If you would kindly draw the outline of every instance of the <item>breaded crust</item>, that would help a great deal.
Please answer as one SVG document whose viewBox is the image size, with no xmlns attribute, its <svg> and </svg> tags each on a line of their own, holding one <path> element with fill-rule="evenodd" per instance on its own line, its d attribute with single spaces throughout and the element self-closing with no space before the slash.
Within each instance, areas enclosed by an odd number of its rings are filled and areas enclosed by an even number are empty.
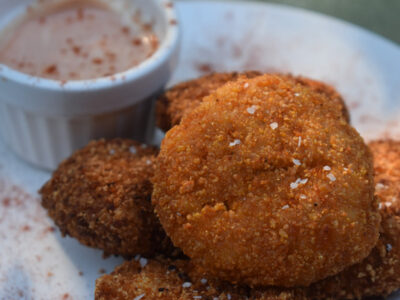
<svg viewBox="0 0 400 300">
<path fill-rule="evenodd" d="M 96 299 L 114 299 L 118 300 L 129 299 L 145 294 L 144 299 L 175 299 L 188 300 L 200 295 L 205 299 L 212 299 L 224 295 L 219 299 L 227 299 L 228 292 L 232 299 L 262 299 L 267 300 L 280 299 L 284 300 L 341 299 L 360 299 L 370 297 L 385 297 L 400 288 L 400 170 L 400 142 L 388 141 L 378 141 L 369 143 L 374 156 L 375 182 L 377 186 L 376 192 L 380 200 L 380 213 L 382 217 L 382 223 L 380 229 L 380 237 L 377 244 L 367 258 L 358 264 L 354 265 L 334 276 L 313 284 L 309 288 L 286 289 L 273 288 L 255 289 L 247 289 L 242 287 L 232 286 L 205 278 L 192 269 L 189 261 L 152 260 L 142 269 L 137 262 L 127 262 L 115 270 L 112 274 L 103 276 L 96 281 Z M 192 282 L 191 286 L 187 288 L 181 287 L 186 282 Z"/>
<path fill-rule="evenodd" d="M 289 77 L 296 81 L 298 83 L 311 88 L 315 91 L 321 93 L 325 94 L 328 98 L 335 102 L 340 104 L 342 113 L 346 120 L 350 123 L 350 114 L 344 100 L 340 94 L 336 91 L 336 89 L 329 85 L 325 83 L 312 79 L 302 76 L 283 75 Z"/>
<path fill-rule="evenodd" d="M 376 188 L 376 193 L 382 200 L 381 206 L 384 205 L 396 210 L 400 210 L 400 141 L 388 140 L 382 140 L 369 143 L 369 146 L 373 154 L 374 160 L 374 164 Z"/>
<path fill-rule="evenodd" d="M 156 106 L 156 116 L 157 124 L 162 130 L 167 131 L 175 125 L 179 124 L 184 114 L 191 111 L 199 105 L 204 97 L 207 96 L 226 83 L 237 79 L 241 76 L 252 78 L 261 75 L 261 73 L 256 71 L 248 71 L 241 73 L 237 72 L 225 73 L 212 73 L 199 78 L 180 83 L 165 92 L 158 98 Z"/>
<path fill-rule="evenodd" d="M 41 188 L 42 204 L 48 211 L 49 215 L 60 229 L 63 235 L 69 235 L 79 240 L 82 244 L 92 247 L 102 249 L 106 255 L 111 254 L 130 256 L 137 254 L 151 255 L 158 250 L 172 249 L 171 245 L 154 213 L 151 201 L 152 186 L 150 179 L 154 172 L 155 167 L 154 162 L 159 149 L 148 147 L 144 147 L 135 141 L 119 139 L 107 141 L 103 140 L 93 141 L 64 161 L 53 174 L 51 179 Z"/>
<path fill-rule="evenodd" d="M 248 288 L 242 288 L 228 285 L 224 286 L 214 286 L 203 280 L 194 280 L 189 276 L 191 267 L 188 261 L 182 260 L 171 261 L 166 259 L 159 258 L 146 261 L 148 262 L 144 267 L 137 261 L 126 262 L 117 268 L 109 275 L 104 275 L 96 280 L 95 299 L 100 300 L 112 299 L 119 300 L 123 300 L 142 299 L 134 297 L 141 297 L 144 299 L 157 299 L 174 300 L 179 299 L 183 300 L 188 299 L 212 299 L 217 296 L 219 300 L 236 299 L 243 299 L 242 295 L 247 294 Z"/>
<path fill-rule="evenodd" d="M 154 178 L 153 202 L 162 225 L 176 246 L 192 259 L 193 263 L 212 276 L 235 283 L 243 283 L 253 286 L 273 285 L 286 287 L 307 285 L 339 272 L 366 257 L 377 242 L 380 218 L 374 194 L 372 157 L 368 148 L 359 135 L 347 122 L 342 114 L 339 104 L 329 100 L 327 96 L 280 76 L 264 75 L 252 79 L 240 78 L 236 81 L 228 83 L 206 98 L 198 108 L 185 116 L 180 124 L 169 131 L 162 143 Z"/>
<path fill-rule="evenodd" d="M 282 300 L 321 300 L 364 299 L 368 297 L 385 297 L 400 287 L 400 215 L 392 209 L 383 208 L 381 211 L 382 217 L 381 235 L 377 245 L 363 262 L 355 265 L 334 276 L 313 284 L 306 288 L 277 288 L 273 287 L 252 289 L 210 279 L 197 273 L 190 261 L 157 259 L 151 260 L 143 267 L 136 261 L 126 262 L 117 268 L 110 275 L 104 275 L 96 280 L 95 300 L 131 300 L 141 296 L 145 299 L 160 299 L 169 300 L 178 299 L 182 300 L 199 299 L 217 299 Z"/>
<path fill-rule="evenodd" d="M 241 73 L 236 72 L 228 73 L 212 73 L 199 78 L 180 83 L 174 86 L 165 92 L 158 98 L 156 108 L 156 116 L 157 124 L 162 130 L 166 132 L 174 126 L 180 123 L 183 116 L 193 110 L 202 102 L 203 98 L 214 92 L 218 88 L 230 81 L 234 81 L 241 77 L 253 78 L 262 75 L 259 71 L 249 71 Z M 316 91 L 325 94 L 333 101 L 340 103 L 342 107 L 342 111 L 346 119 L 350 122 L 350 116 L 344 100 L 341 96 L 333 87 L 321 82 L 304 77 L 280 74 L 280 76 L 289 78 L 300 84 L 308 86 L 312 88 Z"/>
</svg>

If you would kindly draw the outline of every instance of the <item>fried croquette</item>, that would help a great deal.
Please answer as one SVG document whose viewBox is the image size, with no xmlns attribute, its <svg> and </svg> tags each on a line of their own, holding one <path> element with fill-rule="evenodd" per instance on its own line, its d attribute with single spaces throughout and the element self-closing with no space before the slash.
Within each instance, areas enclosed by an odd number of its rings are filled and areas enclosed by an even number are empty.
<svg viewBox="0 0 400 300">
<path fill-rule="evenodd" d="M 141 298 L 146 299 L 178 299 L 182 300 L 197 299 L 239 299 L 262 300 L 321 300 L 360 299 L 376 296 L 387 296 L 400 287 L 400 211 L 392 208 L 382 207 L 381 211 L 382 219 L 381 234 L 377 244 L 370 254 L 364 261 L 349 268 L 334 276 L 315 283 L 308 287 L 300 288 L 280 288 L 276 287 L 256 288 L 252 289 L 242 286 L 233 285 L 216 280 L 209 279 L 201 274 L 197 273 L 190 261 L 157 259 L 146 261 L 147 265 L 141 264 L 137 261 L 127 262 L 116 268 L 111 274 L 100 277 L 96 282 L 95 299 L 100 300 L 111 299 L 120 300 Z"/>
<path fill-rule="evenodd" d="M 151 147 L 144 147 L 134 141 L 119 139 L 107 141 L 103 140 L 93 141 L 64 161 L 53 174 L 52 178 L 41 188 L 42 204 L 48 211 L 49 215 L 60 229 L 61 233 L 78 239 L 82 244 L 92 247 L 102 249 L 106 255 L 111 254 L 126 256 L 141 254 L 152 255 L 155 251 L 163 249 L 167 251 L 173 249 L 161 226 L 154 212 L 151 202 L 152 185 L 150 179 L 154 172 L 155 167 L 154 162 L 159 149 Z"/>
<path fill-rule="evenodd" d="M 228 73 L 212 73 L 199 78 L 180 83 L 163 93 L 158 99 L 156 108 L 157 120 L 157 124 L 162 130 L 167 131 L 181 122 L 183 115 L 193 110 L 201 103 L 203 98 L 207 96 L 226 83 L 230 81 L 236 80 L 241 77 L 253 78 L 262 74 L 256 71 L 248 71 L 241 73 L 236 72 Z M 346 119 L 350 121 L 349 112 L 343 99 L 339 93 L 332 87 L 324 83 L 304 77 L 280 74 L 280 76 L 289 78 L 300 84 L 310 87 L 316 91 L 327 95 L 333 101 L 340 103 L 342 111 Z"/>
<path fill-rule="evenodd" d="M 142 269 L 138 262 L 126 262 L 111 274 L 102 276 L 96 283 L 96 299 L 114 299 L 118 300 L 131 299 L 143 295 L 142 299 L 197 299 L 205 299 L 222 295 L 221 299 L 226 299 L 229 293 L 231 299 L 252 299 L 265 300 L 280 299 L 284 300 L 341 299 L 360 299 L 368 297 L 381 296 L 385 297 L 400 287 L 400 194 L 400 142 L 388 141 L 377 141 L 369 144 L 374 156 L 375 182 L 377 186 L 376 192 L 379 196 L 380 202 L 382 221 L 378 243 L 366 259 L 334 276 L 313 284 L 309 288 L 286 289 L 273 288 L 255 289 L 250 290 L 243 287 L 232 286 L 212 281 L 188 270 L 190 262 L 186 261 L 152 260 Z M 186 284 L 186 289 L 182 285 L 188 281 L 191 285 Z M 205 297 L 204 287 L 207 291 L 207 297 Z"/>
<path fill-rule="evenodd" d="M 256 71 L 249 71 L 242 73 L 235 72 L 227 73 L 212 73 L 196 79 L 180 83 L 165 92 L 158 98 L 156 106 L 156 114 L 157 124 L 162 130 L 167 131 L 175 125 L 179 124 L 184 114 L 193 110 L 201 103 L 203 98 L 216 90 L 227 82 L 237 80 L 240 76 L 244 76 L 251 78 L 261 75 L 261 73 Z"/>
<path fill-rule="evenodd" d="M 398 206 L 400 199 L 396 198 L 396 202 L 391 207 L 381 206 L 382 225 L 380 237 L 377 244 L 368 257 L 360 263 L 352 266 L 338 274 L 304 288 L 283 288 L 271 287 L 250 289 L 242 286 L 237 286 L 210 279 L 196 272 L 190 261 L 178 260 L 173 261 L 160 259 L 146 261 L 146 265 L 142 266 L 136 261 L 126 262 L 109 275 L 102 276 L 96 282 L 95 299 L 99 300 L 112 299 L 118 300 L 133 299 L 140 296 L 144 299 L 178 299 L 182 300 L 197 299 L 237 299 L 270 300 L 321 300 L 360 299 L 377 296 L 386 296 L 400 288 L 400 213 Z M 387 182 L 397 186 L 399 191 L 398 176 L 395 181 Z M 381 203 L 385 203 L 387 199 L 381 197 Z"/>
<path fill-rule="evenodd" d="M 376 184 L 375 188 L 377 193 L 383 201 L 380 205 L 384 205 L 390 207 L 395 207 L 396 210 L 400 210 L 400 141 L 388 140 L 383 140 L 379 141 L 374 141 L 368 144 L 372 151 L 374 158 L 375 180 Z"/>
<path fill-rule="evenodd" d="M 316 80 L 301 76 L 299 76 L 285 75 L 294 80 L 298 83 L 309 87 L 313 89 L 314 91 L 325 94 L 330 100 L 340 104 L 342 113 L 346 120 L 350 123 L 350 114 L 344 100 L 340 94 L 331 86 L 325 83 Z"/>
<path fill-rule="evenodd" d="M 372 156 L 359 134 L 350 126 L 343 115 L 339 104 L 329 100 L 326 95 L 281 76 L 263 75 L 252 79 L 240 78 L 236 81 L 228 83 L 206 98 L 200 106 L 183 118 L 180 124 L 169 131 L 162 143 L 153 180 L 153 203 L 163 226 L 175 245 L 191 258 L 193 263 L 211 276 L 234 283 L 238 282 L 252 286 L 305 286 L 341 271 L 365 258 L 378 241 L 380 217 L 374 192 Z"/>
<path fill-rule="evenodd" d="M 160 259 L 147 260 L 146 264 L 134 261 L 125 262 L 109 275 L 104 275 L 96 280 L 95 299 L 100 300 L 112 299 L 119 300 L 146 299 L 157 299 L 174 300 L 178 299 L 182 300 L 191 299 L 215 299 L 214 296 L 221 300 L 236 299 L 243 299 L 242 295 L 248 295 L 247 288 L 242 288 L 230 285 L 222 286 L 214 286 L 204 279 L 194 281 L 189 276 L 190 265 L 188 261 L 180 260 L 171 261 L 171 260 Z"/>
</svg>

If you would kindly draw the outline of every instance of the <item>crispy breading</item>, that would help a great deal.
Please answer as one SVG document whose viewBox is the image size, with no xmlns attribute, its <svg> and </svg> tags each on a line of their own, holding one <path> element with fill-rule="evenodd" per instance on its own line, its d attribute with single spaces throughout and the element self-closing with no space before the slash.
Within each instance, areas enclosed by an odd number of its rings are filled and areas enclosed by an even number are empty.
<svg viewBox="0 0 400 300">
<path fill-rule="evenodd" d="M 167 300 L 186 299 L 214 299 L 211 297 L 217 297 L 221 300 L 234 299 L 243 299 L 242 295 L 247 293 L 248 288 L 243 288 L 227 285 L 223 287 L 210 285 L 208 282 L 192 280 L 189 276 L 190 265 L 188 261 L 180 260 L 171 261 L 159 258 L 160 259 L 148 260 L 146 265 L 142 267 L 138 261 L 134 261 L 126 262 L 117 268 L 109 275 L 104 275 L 96 280 L 95 300 L 102 300 L 110 299 L 121 300 L 141 299 L 141 295 L 145 299 L 163 299 Z"/>
<path fill-rule="evenodd" d="M 313 89 L 314 91 L 325 94 L 330 100 L 339 103 L 341 106 L 342 113 L 346 120 L 350 123 L 350 114 L 344 100 L 340 94 L 331 86 L 323 82 L 312 79 L 302 76 L 283 75 L 289 77 L 296 81 L 296 82 L 309 87 Z"/>
<path fill-rule="evenodd" d="M 157 100 L 156 109 L 156 114 L 157 124 L 162 130 L 167 131 L 175 125 L 179 124 L 184 114 L 191 111 L 201 103 L 203 98 L 220 87 L 227 82 L 235 80 L 242 76 L 245 76 L 251 78 L 261 75 L 261 73 L 256 71 L 249 71 L 242 73 L 237 72 L 225 73 L 212 73 L 199 78 L 180 83 L 163 93 Z"/>
<path fill-rule="evenodd" d="M 143 146 L 138 143 L 130 140 L 116 139 L 108 141 L 103 140 L 93 141 L 64 161 L 53 174 L 51 179 L 41 188 L 42 204 L 61 231 L 62 235 L 69 235 L 79 240 L 82 244 L 92 247 L 102 249 L 106 255 L 115 254 L 126 256 L 131 256 L 139 253 L 149 255 L 158 250 L 173 249 L 170 241 L 166 236 L 154 212 L 151 202 L 152 185 L 150 179 L 154 172 L 155 167 L 154 162 L 159 149 Z"/>
<path fill-rule="evenodd" d="M 381 296 L 385 297 L 400 288 L 400 211 L 386 207 L 381 209 L 382 220 L 381 233 L 378 243 L 369 256 L 362 262 L 351 267 L 332 277 L 328 278 L 304 288 L 283 288 L 271 287 L 251 289 L 243 286 L 232 285 L 228 283 L 210 279 L 196 271 L 190 261 L 180 260 L 168 260 L 160 258 L 149 260 L 143 268 L 138 261 L 126 262 L 117 268 L 111 274 L 100 277 L 96 282 L 95 300 L 131 300 L 143 295 L 143 300 L 150 299 L 179 300 L 202 299 L 216 299 L 282 300 L 329 300 L 352 299 L 364 299 L 368 297 Z"/>
<path fill-rule="evenodd" d="M 386 296 L 400 288 L 400 141 L 376 141 L 369 144 L 374 156 L 375 181 L 377 185 L 376 192 L 380 200 L 380 212 L 382 219 L 379 241 L 367 258 L 360 263 L 349 267 L 337 275 L 315 283 L 308 287 L 291 289 L 271 288 L 247 289 L 243 287 L 233 286 L 208 279 L 201 274 L 197 273 L 189 261 L 175 261 L 159 259 L 150 260 L 143 270 L 138 262 L 127 262 L 117 268 L 112 274 L 103 276 L 96 281 L 96 300 L 114 299 L 119 300 L 132 299 L 144 294 L 143 299 L 178 299 L 182 300 L 197 299 L 193 296 L 202 296 L 202 299 L 212 299 L 224 295 L 220 299 L 227 299 L 227 293 L 234 299 L 274 300 L 278 299 L 282 300 L 351 299 L 359 299 L 376 296 Z M 191 282 L 191 286 L 187 288 L 181 287 L 186 282 Z"/>
<path fill-rule="evenodd" d="M 200 106 L 183 118 L 180 124 L 169 131 L 162 143 L 154 178 L 153 202 L 161 223 L 175 245 L 191 258 L 193 263 L 212 276 L 235 283 L 239 282 L 250 286 L 271 285 L 290 287 L 309 284 L 335 274 L 365 258 L 377 242 L 380 217 L 374 193 L 372 157 L 369 150 L 357 132 L 347 122 L 338 103 L 329 100 L 326 95 L 281 76 L 265 75 L 251 79 L 240 78 L 236 81 L 228 83 L 206 98 Z"/>
<path fill-rule="evenodd" d="M 388 140 L 381 140 L 369 143 L 369 146 L 372 151 L 374 158 L 374 162 L 376 189 L 376 193 L 383 201 L 381 205 L 387 206 L 400 211 L 400 141 Z"/>
<path fill-rule="evenodd" d="M 256 71 L 248 71 L 241 73 L 236 72 L 226 73 L 212 73 L 195 79 L 180 83 L 167 90 L 158 98 L 156 108 L 156 114 L 157 124 L 162 130 L 167 131 L 180 122 L 183 116 L 197 107 L 202 101 L 205 96 L 207 96 L 226 83 L 230 81 L 234 81 L 241 77 L 253 78 L 262 74 Z M 281 76 L 289 78 L 300 84 L 308 86 L 312 88 L 316 91 L 327 95 L 333 101 L 340 103 L 342 111 L 346 119 L 350 121 L 349 112 L 342 97 L 333 87 L 319 81 L 313 80 L 305 77 L 279 74 Z"/>
</svg>

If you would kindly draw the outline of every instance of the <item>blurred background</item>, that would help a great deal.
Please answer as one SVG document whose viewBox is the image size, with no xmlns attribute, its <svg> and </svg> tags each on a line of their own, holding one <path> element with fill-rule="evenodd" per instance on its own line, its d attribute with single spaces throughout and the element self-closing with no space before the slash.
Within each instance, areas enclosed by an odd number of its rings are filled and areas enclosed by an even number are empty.
<svg viewBox="0 0 400 300">
<path fill-rule="evenodd" d="M 255 0 L 261 2 L 266 2 L 284 4 L 303 8 L 316 11 L 336 17 L 358 25 L 377 33 L 395 42 L 399 45 L 400 43 L 400 0 Z M 227 1 L 236 1 L 234 0 L 224 0 Z"/>
</svg>

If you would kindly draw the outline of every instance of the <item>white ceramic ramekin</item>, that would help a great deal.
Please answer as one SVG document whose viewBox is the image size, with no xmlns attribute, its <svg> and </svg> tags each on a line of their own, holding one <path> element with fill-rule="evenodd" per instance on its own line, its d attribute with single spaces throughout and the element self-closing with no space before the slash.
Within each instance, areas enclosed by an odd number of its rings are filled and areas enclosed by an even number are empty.
<svg viewBox="0 0 400 300">
<path fill-rule="evenodd" d="M 154 129 L 153 114 L 153 97 L 167 82 L 177 62 L 179 37 L 179 24 L 172 2 L 165 0 L 125 0 L 124 9 L 139 10 L 141 17 L 153 23 L 153 28 L 160 41 L 159 48 L 149 59 L 127 71 L 108 77 L 87 80 L 63 82 L 30 76 L 0 64 L 0 132 L 5 142 L 21 157 L 34 165 L 48 169 L 53 169 L 75 150 L 83 146 L 93 139 L 119 137 L 129 137 L 145 142 L 150 141 Z M 0 28 L 26 9 L 27 5 L 31 5 L 35 1 L 30 0 L 0 1 Z M 113 5 L 121 5 L 121 0 L 106 0 Z"/>
</svg>

